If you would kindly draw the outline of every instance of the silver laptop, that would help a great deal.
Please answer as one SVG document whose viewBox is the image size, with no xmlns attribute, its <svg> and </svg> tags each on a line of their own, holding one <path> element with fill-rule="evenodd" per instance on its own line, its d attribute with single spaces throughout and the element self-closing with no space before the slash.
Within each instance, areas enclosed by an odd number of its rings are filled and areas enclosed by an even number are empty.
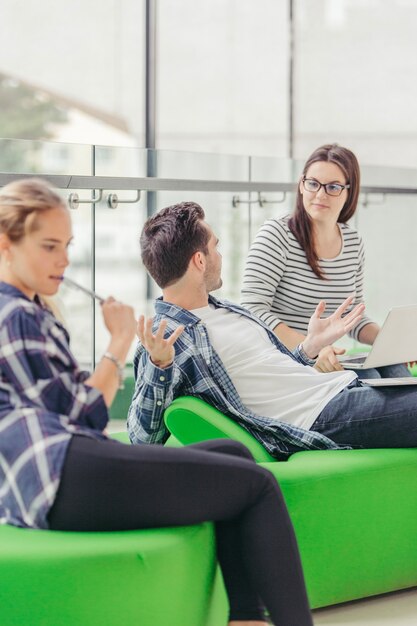
<svg viewBox="0 0 417 626">
<path fill-rule="evenodd" d="M 409 305 L 395 307 L 390 310 L 369 352 L 338 357 L 343 367 L 357 370 L 378 367 L 417 360 L 417 305 Z"/>
</svg>

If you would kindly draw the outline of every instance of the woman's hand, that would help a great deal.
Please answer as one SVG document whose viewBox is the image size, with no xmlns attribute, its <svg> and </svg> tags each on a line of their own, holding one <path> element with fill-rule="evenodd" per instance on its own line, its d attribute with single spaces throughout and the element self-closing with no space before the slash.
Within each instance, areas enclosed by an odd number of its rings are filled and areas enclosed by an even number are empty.
<svg viewBox="0 0 417 626">
<path fill-rule="evenodd" d="M 320 351 L 315 365 L 314 366 L 318 371 L 324 373 L 336 371 L 343 371 L 344 369 L 338 360 L 337 355 L 345 354 L 345 349 L 339 348 L 332 346 L 326 346 Z"/>
<path fill-rule="evenodd" d="M 117 338 L 124 338 L 127 342 L 131 343 L 135 335 L 136 326 L 136 322 L 133 308 L 120 302 L 115 300 L 112 296 L 105 300 L 101 306 L 104 322 L 112 337 Z"/>
<path fill-rule="evenodd" d="M 150 318 L 145 321 L 144 316 L 140 316 L 137 327 L 137 334 L 139 339 L 149 354 L 150 358 L 154 365 L 162 369 L 171 365 L 174 360 L 175 352 L 174 343 L 184 330 L 184 325 L 179 326 L 166 340 L 164 336 L 167 325 L 167 320 L 162 320 L 155 334 L 153 334 L 152 329 L 153 320 Z"/>
</svg>

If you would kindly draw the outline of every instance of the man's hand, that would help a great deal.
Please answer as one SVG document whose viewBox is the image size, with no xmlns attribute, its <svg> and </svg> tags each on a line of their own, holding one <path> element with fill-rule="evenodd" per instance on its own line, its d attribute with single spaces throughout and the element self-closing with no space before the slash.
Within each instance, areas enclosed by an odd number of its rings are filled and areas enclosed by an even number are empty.
<svg viewBox="0 0 417 626">
<path fill-rule="evenodd" d="M 345 315 L 344 314 L 354 301 L 355 293 L 346 299 L 331 316 L 323 319 L 321 317 L 325 310 L 326 306 L 325 302 L 321 301 L 318 305 L 315 312 L 310 319 L 307 336 L 301 345 L 308 357 L 315 358 L 323 348 L 332 344 L 356 326 L 362 317 L 365 309 L 365 304 L 357 304 L 350 312 Z"/>
<path fill-rule="evenodd" d="M 345 349 L 340 348 L 332 346 L 325 346 L 319 353 L 318 357 L 314 366 L 318 371 L 324 373 L 336 371 L 344 371 L 343 367 L 337 358 L 337 355 L 341 355 L 345 353 Z"/>
<path fill-rule="evenodd" d="M 137 334 L 139 339 L 149 354 L 150 358 L 154 365 L 162 369 L 171 365 L 174 360 L 175 354 L 174 344 L 185 328 L 183 325 L 179 326 L 167 339 L 163 339 L 167 324 L 167 320 L 162 320 L 155 334 L 152 333 L 152 327 L 153 321 L 151 317 L 145 321 L 144 316 L 140 316 L 138 321 L 137 330 Z"/>
</svg>

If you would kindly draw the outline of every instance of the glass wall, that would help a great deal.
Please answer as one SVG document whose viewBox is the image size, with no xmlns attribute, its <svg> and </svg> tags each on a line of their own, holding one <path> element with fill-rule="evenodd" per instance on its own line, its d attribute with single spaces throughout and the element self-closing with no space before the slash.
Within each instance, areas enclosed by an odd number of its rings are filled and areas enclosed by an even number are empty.
<svg viewBox="0 0 417 626">
<path fill-rule="evenodd" d="M 199 202 L 220 239 L 224 262 L 222 297 L 238 300 L 246 252 L 260 225 L 270 216 L 279 217 L 293 210 L 292 184 L 298 179 L 304 159 L 319 145 L 334 141 L 354 149 L 362 166 L 363 185 L 374 186 L 374 193 L 361 195 L 361 205 L 354 221 L 364 239 L 367 253 L 366 298 L 368 313 L 380 323 L 390 306 L 417 301 L 417 284 L 410 279 L 414 261 L 417 195 L 377 192 L 384 187 L 415 188 L 417 184 L 417 83 L 414 79 L 417 55 L 416 0 L 219 0 L 156 0 L 156 151 L 145 151 L 145 0 L 45 0 L 41 3 L 2 0 L 0 7 L 0 111 L 0 172 L 64 175 L 142 177 L 211 181 L 261 182 L 278 184 L 272 192 L 261 187 L 242 190 L 182 190 L 175 184 L 158 192 L 105 190 L 100 202 L 90 203 L 95 191 L 70 189 L 84 200 L 72 214 L 75 238 L 69 275 L 104 296 L 110 293 L 132 304 L 137 312 L 152 313 L 152 298 L 160 291 L 147 277 L 139 257 L 138 237 L 147 215 L 163 207 L 186 199 Z M 96 306 L 84 294 L 61 287 L 60 304 L 70 330 L 74 352 L 88 366 L 102 354 L 107 335 Z M 121 201 L 116 209 L 108 208 L 107 193 L 116 192 Z"/>
<path fill-rule="evenodd" d="M 154 299 L 161 291 L 148 277 L 140 259 L 139 234 L 149 214 L 171 204 L 189 200 L 199 203 L 205 210 L 207 219 L 220 240 L 220 249 L 223 255 L 223 286 L 217 295 L 239 302 L 242 276 L 247 251 L 258 229 L 267 218 L 284 216 L 293 210 L 295 185 L 301 173 L 303 162 L 284 159 L 200 154 L 187 152 L 157 151 L 44 142 L 7 141 L 0 142 L 0 154 L 5 158 L 1 170 L 7 172 L 6 163 L 11 154 L 15 160 L 14 172 L 55 175 L 59 186 L 67 185 L 72 175 L 120 178 L 122 187 L 131 186 L 130 190 L 104 189 L 98 202 L 90 202 L 99 195 L 93 188 L 60 190 L 64 197 L 77 192 L 81 201 L 77 209 L 72 210 L 74 238 L 68 275 L 85 286 L 94 288 L 102 296 L 112 295 L 133 305 L 137 314 L 152 315 Z M 360 197 L 359 208 L 352 221 L 364 239 L 367 259 L 365 293 L 368 314 L 381 324 L 391 306 L 417 302 L 417 283 L 410 279 L 415 257 L 415 233 L 417 229 L 417 168 L 362 167 L 363 192 Z M 73 349 L 79 359 L 88 366 L 100 357 L 106 345 L 107 333 L 102 323 L 100 311 L 85 293 L 62 286 L 59 296 L 59 304 L 72 336 Z M 108 199 L 109 193 L 116 193 L 120 202 L 116 208 L 109 208 Z M 162 189 L 150 192 L 148 180 L 155 181 Z M 146 179 L 150 162 L 156 177 Z M 136 185 L 131 182 L 135 178 L 141 179 Z M 234 190 L 243 185 L 244 190 Z"/>
<path fill-rule="evenodd" d="M 417 83 L 414 79 L 417 54 L 415 31 L 417 8 L 416 0 L 257 0 L 213 0 L 206 2 L 191 0 L 156 0 L 156 148 L 286 158 L 289 154 L 290 110 L 294 121 L 294 157 L 304 159 L 319 144 L 336 141 L 355 149 L 362 164 L 404 166 L 417 164 Z M 24 3 L 14 0 L 3 0 L 0 7 L 0 34 L 3 49 L 0 60 L 0 136 L 8 137 L 144 147 L 145 104 L 145 0 L 73 0 L 45 0 L 41 3 Z M 291 32 L 293 36 L 293 93 L 290 89 Z M 57 150 L 56 159 L 67 158 Z"/>
<path fill-rule="evenodd" d="M 2 111 L 1 133 L 2 137 L 53 139 L 63 142 L 77 142 L 116 145 L 144 145 L 144 0 L 71 0 L 44 0 L 40 2 L 23 2 L 19 0 L 2 0 L 0 7 L 0 35 L 3 53 L 0 60 L 0 107 Z M 58 118 L 56 108 L 65 113 L 64 119 Z M 40 102 L 44 104 L 43 108 L 35 107 Z M 24 88 L 27 92 L 24 98 L 21 93 Z M 34 124 L 35 112 L 38 123 Z"/>
<path fill-rule="evenodd" d="M 157 131 L 157 147 L 163 149 L 184 149 L 196 151 L 284 156 L 288 153 L 288 24 L 288 0 L 212 0 L 208 2 L 196 2 L 192 0 L 158 0 L 158 40 L 157 63 L 158 90 Z"/>
<path fill-rule="evenodd" d="M 417 83 L 414 78 L 416 72 L 417 42 L 415 27 L 417 16 L 417 3 L 413 0 L 315 0 L 294 0 L 295 26 L 295 85 L 294 89 L 295 139 L 295 155 L 303 159 L 321 143 L 337 141 L 354 149 L 362 164 L 413 166 L 417 163 L 417 110 L 415 106 L 417 95 Z"/>
</svg>

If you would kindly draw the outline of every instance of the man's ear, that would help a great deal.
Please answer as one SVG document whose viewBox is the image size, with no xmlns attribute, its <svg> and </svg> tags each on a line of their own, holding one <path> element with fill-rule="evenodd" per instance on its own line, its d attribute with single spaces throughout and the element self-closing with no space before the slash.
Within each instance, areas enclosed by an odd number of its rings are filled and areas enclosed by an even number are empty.
<svg viewBox="0 0 417 626">
<path fill-rule="evenodd" d="M 200 271 L 205 269 L 206 265 L 206 261 L 205 256 L 201 251 L 198 251 L 194 253 L 194 254 L 191 258 L 190 262 L 194 265 L 196 269 L 200 270 Z"/>
</svg>

